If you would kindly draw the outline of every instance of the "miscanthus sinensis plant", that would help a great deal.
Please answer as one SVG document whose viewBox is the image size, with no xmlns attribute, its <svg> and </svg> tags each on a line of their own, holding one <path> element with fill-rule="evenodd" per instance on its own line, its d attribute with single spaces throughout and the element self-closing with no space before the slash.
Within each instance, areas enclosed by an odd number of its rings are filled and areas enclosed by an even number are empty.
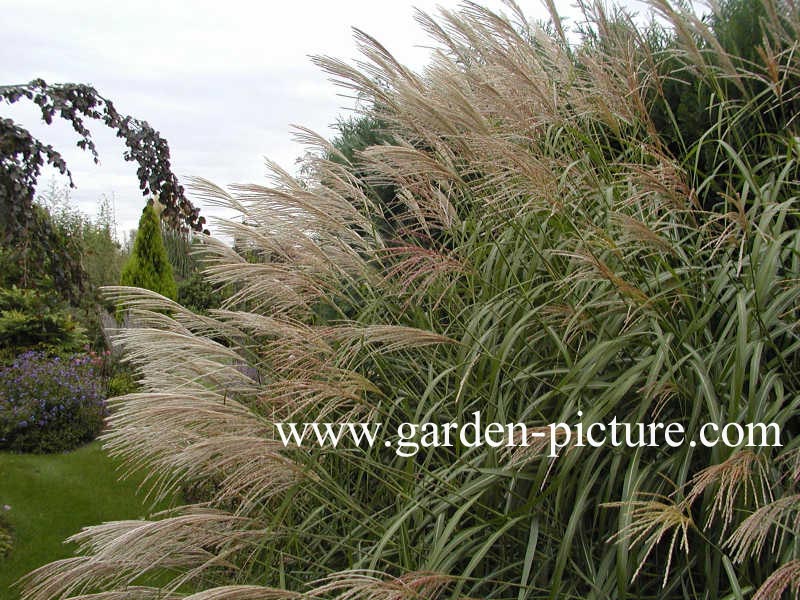
<svg viewBox="0 0 800 600">
<path fill-rule="evenodd" d="M 316 61 L 346 88 L 361 97 L 391 142 L 366 148 L 350 160 L 310 131 L 298 130 L 313 152 L 300 180 L 274 167 L 271 183 L 225 189 L 197 180 L 194 193 L 236 209 L 243 217 L 218 229 L 237 239 L 237 250 L 208 238 L 208 279 L 234 290 L 221 309 L 201 317 L 145 289 L 117 288 L 112 293 L 136 315 L 139 324 L 117 338 L 140 373 L 144 391 L 117 399 L 106 442 L 111 452 L 148 471 L 160 494 L 197 481 L 214 484 L 209 501 L 140 520 L 101 524 L 74 535 L 81 555 L 40 568 L 25 581 L 26 600 L 188 598 L 192 600 L 292 598 L 382 599 L 421 598 L 783 598 L 800 587 L 800 454 L 796 437 L 800 384 L 798 167 L 798 13 L 792 2 L 749 3 L 760 10 L 759 60 L 738 60 L 720 42 L 708 21 L 660 1 L 651 3 L 665 25 L 640 28 L 624 16 L 587 8 L 585 34 L 577 42 L 555 17 L 549 27 L 536 27 L 511 5 L 508 19 L 473 5 L 419 20 L 438 48 L 423 73 L 409 71 L 367 34 L 357 33 L 363 60 L 354 65 L 323 57 Z M 781 447 L 566 447 L 552 460 L 542 445 L 525 448 L 438 447 L 404 458 L 385 446 L 283 447 L 273 423 L 291 421 L 375 421 L 389 431 L 402 421 L 466 422 L 477 409 L 487 421 L 526 423 L 536 429 L 553 422 L 605 422 L 680 421 L 694 440 L 702 423 L 778 423 Z M 664 91 L 675 79 L 686 81 L 684 94 L 707 99 L 708 129 L 686 139 Z M 391 215 L 373 187 L 396 191 Z"/>
</svg>

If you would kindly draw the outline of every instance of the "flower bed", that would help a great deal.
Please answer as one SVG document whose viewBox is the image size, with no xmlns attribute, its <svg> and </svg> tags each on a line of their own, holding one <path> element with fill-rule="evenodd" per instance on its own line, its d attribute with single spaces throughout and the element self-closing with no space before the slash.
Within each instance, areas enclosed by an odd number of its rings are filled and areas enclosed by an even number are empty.
<svg viewBox="0 0 800 600">
<path fill-rule="evenodd" d="M 78 355 L 71 357 L 49 357 L 39 352 L 27 352 L 18 356 L 11 365 L 0 369 L 0 448 L 16 451 L 45 453 L 66 451 L 91 440 L 101 431 L 107 410 L 103 383 L 100 374 L 100 361 L 88 355 Z"/>
</svg>

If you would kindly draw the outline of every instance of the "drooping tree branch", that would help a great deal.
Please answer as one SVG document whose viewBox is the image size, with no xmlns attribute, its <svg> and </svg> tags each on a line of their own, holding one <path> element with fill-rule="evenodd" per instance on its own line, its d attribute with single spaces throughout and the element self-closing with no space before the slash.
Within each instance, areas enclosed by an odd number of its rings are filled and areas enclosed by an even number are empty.
<svg viewBox="0 0 800 600">
<path fill-rule="evenodd" d="M 90 152 L 98 163 L 98 152 L 84 120 L 89 119 L 100 121 L 115 132 L 126 143 L 125 160 L 138 163 L 137 175 L 143 196 L 158 195 L 160 203 L 166 206 L 161 217 L 169 225 L 176 228 L 190 228 L 196 231 L 202 231 L 206 220 L 185 196 L 184 190 L 171 170 L 168 143 L 146 122 L 118 113 L 111 101 L 100 95 L 94 87 L 82 84 L 59 84 L 49 85 L 40 78 L 26 84 L 0 86 L 0 98 L 11 104 L 23 99 L 30 100 L 40 108 L 42 119 L 50 125 L 55 117 L 68 121 L 78 137 L 77 146 Z M 26 130 L 9 119 L 0 119 L 0 208 L 7 217 L 0 230 L 4 237 L 14 237 L 27 230 L 37 180 L 44 164 L 51 165 L 69 177 L 71 187 L 72 177 L 61 154 L 51 147 L 40 142 Z"/>
</svg>

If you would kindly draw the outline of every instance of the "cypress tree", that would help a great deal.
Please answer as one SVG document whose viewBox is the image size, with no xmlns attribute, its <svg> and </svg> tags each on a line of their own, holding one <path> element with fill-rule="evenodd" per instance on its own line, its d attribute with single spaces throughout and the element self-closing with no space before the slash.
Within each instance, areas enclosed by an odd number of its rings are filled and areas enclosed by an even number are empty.
<svg viewBox="0 0 800 600">
<path fill-rule="evenodd" d="M 154 291 L 173 300 L 177 298 L 177 289 L 172 270 L 163 242 L 159 220 L 153 207 L 152 202 L 148 202 L 141 216 L 131 255 L 121 272 L 120 285 L 140 287 Z"/>
</svg>

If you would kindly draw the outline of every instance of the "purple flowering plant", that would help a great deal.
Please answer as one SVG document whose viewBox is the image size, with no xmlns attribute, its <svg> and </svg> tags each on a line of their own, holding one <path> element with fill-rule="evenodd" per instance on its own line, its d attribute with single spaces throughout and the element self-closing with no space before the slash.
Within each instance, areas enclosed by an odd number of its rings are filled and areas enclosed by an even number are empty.
<svg viewBox="0 0 800 600">
<path fill-rule="evenodd" d="M 92 355 L 48 356 L 40 352 L 30 351 L 17 356 L 11 364 L 0 369 L 0 448 L 26 452 L 57 452 L 69 450 L 91 440 L 101 431 L 107 411 L 102 373 L 102 361 Z"/>
</svg>

